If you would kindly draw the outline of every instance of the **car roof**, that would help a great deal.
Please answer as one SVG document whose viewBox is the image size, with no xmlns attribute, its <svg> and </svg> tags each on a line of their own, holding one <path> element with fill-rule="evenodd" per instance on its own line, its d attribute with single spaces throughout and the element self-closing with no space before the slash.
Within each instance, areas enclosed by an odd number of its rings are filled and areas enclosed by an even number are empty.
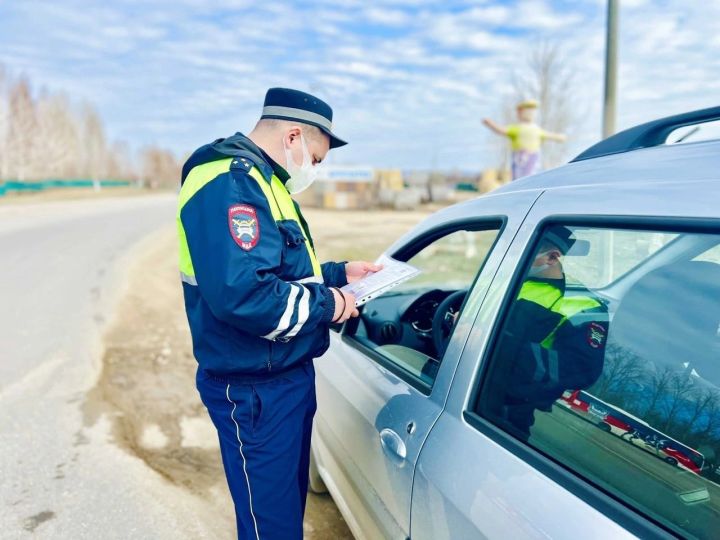
<svg viewBox="0 0 720 540">
<path fill-rule="evenodd" d="M 572 162 L 560 167 L 514 181 L 504 185 L 491 192 L 493 194 L 507 193 L 528 190 L 548 190 L 573 186 L 585 186 L 619 184 L 626 185 L 708 180 L 713 181 L 720 181 L 720 140 L 707 141 L 650 147 Z"/>
</svg>

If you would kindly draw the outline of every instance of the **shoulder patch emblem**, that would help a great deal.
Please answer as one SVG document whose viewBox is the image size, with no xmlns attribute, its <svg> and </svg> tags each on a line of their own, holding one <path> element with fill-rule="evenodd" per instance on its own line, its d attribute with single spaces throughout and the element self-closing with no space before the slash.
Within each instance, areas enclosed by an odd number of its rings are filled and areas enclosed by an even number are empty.
<svg viewBox="0 0 720 540">
<path fill-rule="evenodd" d="M 254 248 L 258 243 L 260 236 L 260 229 L 255 208 L 248 205 L 241 204 L 231 206 L 228 211 L 228 222 L 232 238 L 238 245 L 242 249 L 248 251 Z"/>
<path fill-rule="evenodd" d="M 602 347 L 605 343 L 607 335 L 607 331 L 605 327 L 600 324 L 595 322 L 591 322 L 588 327 L 586 338 L 589 346 L 595 349 Z"/>
</svg>

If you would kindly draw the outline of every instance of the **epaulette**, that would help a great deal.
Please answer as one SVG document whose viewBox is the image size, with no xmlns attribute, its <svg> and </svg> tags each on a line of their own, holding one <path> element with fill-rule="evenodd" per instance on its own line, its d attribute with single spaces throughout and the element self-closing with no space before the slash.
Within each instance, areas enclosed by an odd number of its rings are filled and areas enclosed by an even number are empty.
<svg viewBox="0 0 720 540">
<path fill-rule="evenodd" d="M 245 171 L 249 173 L 253 167 L 254 163 L 248 159 L 244 157 L 235 157 L 231 163 L 230 169 L 240 169 Z"/>
</svg>

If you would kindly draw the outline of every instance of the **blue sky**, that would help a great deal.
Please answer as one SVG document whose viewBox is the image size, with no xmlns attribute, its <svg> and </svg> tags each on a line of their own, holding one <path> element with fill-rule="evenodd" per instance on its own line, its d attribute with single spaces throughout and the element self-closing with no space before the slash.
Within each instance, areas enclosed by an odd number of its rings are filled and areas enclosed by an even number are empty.
<svg viewBox="0 0 720 540">
<path fill-rule="evenodd" d="M 316 93 L 334 107 L 336 132 L 352 144 L 333 152 L 332 162 L 410 168 L 477 169 L 494 163 L 496 147 L 480 122 L 483 116 L 500 117 L 499 111 L 509 92 L 510 72 L 523 66 L 528 55 L 541 40 L 559 44 L 575 74 L 577 108 L 583 112 L 581 134 L 568 144 L 568 158 L 599 138 L 603 73 L 605 0 L 430 1 L 424 0 L 323 0 L 309 1 L 187 0 L 63 1 L 7 0 L 0 4 L 0 61 L 15 74 L 26 73 L 36 85 L 93 103 L 103 115 L 110 138 L 127 140 L 134 147 L 151 142 L 183 153 L 215 138 L 250 129 L 259 114 L 265 90 L 272 86 L 289 86 Z M 618 128 L 622 128 L 665 115 L 718 104 L 720 93 L 720 2 L 621 0 Z"/>
</svg>

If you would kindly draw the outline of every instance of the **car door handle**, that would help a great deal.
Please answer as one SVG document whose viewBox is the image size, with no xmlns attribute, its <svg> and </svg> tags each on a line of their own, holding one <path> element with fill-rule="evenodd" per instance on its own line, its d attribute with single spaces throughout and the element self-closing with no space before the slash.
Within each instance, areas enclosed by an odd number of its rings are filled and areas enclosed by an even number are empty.
<svg viewBox="0 0 720 540">
<path fill-rule="evenodd" d="M 398 434 L 394 431 L 388 428 L 386 428 L 380 431 L 380 438 L 381 444 L 384 450 L 403 460 L 406 458 L 407 453 L 405 444 Z"/>
</svg>

